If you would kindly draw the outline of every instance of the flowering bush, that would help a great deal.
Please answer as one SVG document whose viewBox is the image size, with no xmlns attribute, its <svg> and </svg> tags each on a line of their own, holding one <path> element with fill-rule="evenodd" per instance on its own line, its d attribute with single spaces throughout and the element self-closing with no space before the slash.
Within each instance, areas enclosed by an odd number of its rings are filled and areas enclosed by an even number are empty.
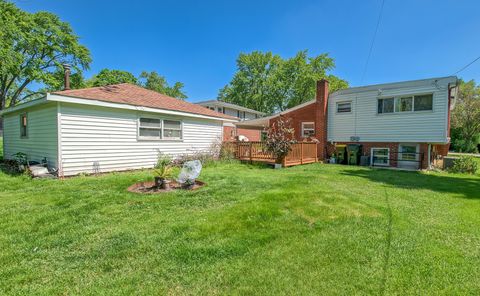
<svg viewBox="0 0 480 296">
<path fill-rule="evenodd" d="M 291 126 L 291 122 L 290 118 L 285 118 L 281 116 L 270 127 L 266 129 L 267 137 L 265 142 L 267 150 L 271 152 L 274 156 L 276 160 L 276 163 L 282 163 L 287 154 L 291 151 L 292 144 L 296 142 L 294 138 L 294 130 Z"/>
</svg>

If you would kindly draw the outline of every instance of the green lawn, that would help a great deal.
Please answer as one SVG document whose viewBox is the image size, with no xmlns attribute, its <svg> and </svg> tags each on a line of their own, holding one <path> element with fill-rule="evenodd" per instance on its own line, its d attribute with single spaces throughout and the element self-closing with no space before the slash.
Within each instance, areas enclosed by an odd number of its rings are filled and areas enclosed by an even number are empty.
<svg viewBox="0 0 480 296">
<path fill-rule="evenodd" d="M 327 295 L 334 294 L 410 294 L 423 295 L 480 294 L 480 176 L 404 172 L 345 166 L 315 164 L 276 170 L 251 165 L 219 164 L 205 169 L 200 177 L 208 186 L 194 192 L 179 192 L 162 195 L 137 195 L 124 191 L 132 183 L 149 179 L 151 175 L 146 171 L 111 174 L 95 177 L 78 177 L 65 180 L 31 180 L 24 177 L 13 177 L 0 173 L 0 294 L 96 295 L 167 294 L 244 294 L 290 295 L 295 294 Z"/>
</svg>

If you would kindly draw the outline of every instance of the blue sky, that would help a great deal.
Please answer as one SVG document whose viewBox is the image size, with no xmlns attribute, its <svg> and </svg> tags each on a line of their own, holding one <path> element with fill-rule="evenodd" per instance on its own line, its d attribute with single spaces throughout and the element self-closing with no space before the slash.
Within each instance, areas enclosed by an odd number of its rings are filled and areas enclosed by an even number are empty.
<svg viewBox="0 0 480 296">
<path fill-rule="evenodd" d="M 138 75 L 142 70 L 155 71 L 167 77 L 169 82 L 180 81 L 185 83 L 185 90 L 191 101 L 216 98 L 219 89 L 230 81 L 236 68 L 235 61 L 239 53 L 257 50 L 271 51 L 284 57 L 292 56 L 299 50 L 308 49 L 311 56 L 327 52 L 336 60 L 336 68 L 332 73 L 347 80 L 353 86 L 450 75 L 480 55 L 480 16 L 480 1 L 386 0 L 382 18 L 364 81 L 361 80 L 382 0 L 348 1 L 295 1 L 287 0 L 265 1 L 160 1 L 88 0 L 76 1 L 54 0 L 15 0 L 19 7 L 30 12 L 45 10 L 59 15 L 62 20 L 69 22 L 84 44 L 90 49 L 93 61 L 85 76 L 89 77 L 103 68 L 126 70 Z M 458 75 L 463 79 L 480 81 L 480 60 Z"/>
</svg>

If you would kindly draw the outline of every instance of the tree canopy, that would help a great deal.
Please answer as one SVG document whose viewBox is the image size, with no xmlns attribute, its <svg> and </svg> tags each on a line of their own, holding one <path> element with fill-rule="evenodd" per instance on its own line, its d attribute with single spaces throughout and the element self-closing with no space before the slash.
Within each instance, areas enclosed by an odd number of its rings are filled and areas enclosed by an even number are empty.
<svg viewBox="0 0 480 296">
<path fill-rule="evenodd" d="M 143 71 L 140 75 L 138 80 L 138 84 L 148 89 L 153 90 L 166 95 L 180 99 L 186 99 L 187 97 L 183 90 L 184 84 L 180 82 L 174 82 L 173 86 L 169 86 L 165 77 L 160 75 L 156 71 L 149 72 Z"/>
<path fill-rule="evenodd" d="M 123 83 L 127 83 L 136 84 L 143 87 L 169 96 L 185 100 L 186 96 L 183 90 L 184 84 L 180 82 L 175 82 L 171 87 L 167 82 L 166 78 L 154 71 L 150 72 L 144 71 L 137 77 L 133 74 L 127 71 L 119 70 L 104 69 L 85 82 L 86 87 L 92 87 L 109 85 Z"/>
<path fill-rule="evenodd" d="M 237 70 L 230 83 L 220 90 L 218 97 L 219 100 L 236 104 L 270 114 L 290 108 L 314 98 L 316 89 L 316 81 L 323 78 L 329 80 L 331 91 L 348 87 L 348 83 L 344 80 L 327 73 L 335 67 L 334 60 L 326 54 L 322 54 L 309 58 L 307 50 L 298 52 L 293 58 L 284 59 L 270 52 L 255 51 L 249 54 L 244 53 L 240 54 L 237 60 Z"/>
<path fill-rule="evenodd" d="M 127 71 L 120 70 L 102 69 L 99 73 L 90 78 L 86 83 L 88 87 L 95 87 L 115 84 L 126 83 L 137 84 L 137 78 L 131 73 Z"/>
<path fill-rule="evenodd" d="M 0 1 L 0 110 L 26 100 L 38 94 L 38 92 L 29 90 L 29 86 L 34 82 L 50 86 L 58 73 L 58 69 L 64 64 L 69 64 L 77 72 L 88 68 L 91 61 L 89 50 L 85 46 L 81 45 L 69 24 L 60 20 L 56 15 L 46 12 L 29 13 L 21 10 L 11 3 L 3 0 Z"/>
<path fill-rule="evenodd" d="M 479 152 L 477 144 L 480 144 L 480 86 L 476 84 L 474 80 L 471 80 L 467 82 L 460 81 L 459 88 L 459 93 L 452 115 L 452 127 L 451 131 L 452 143 L 452 147 L 455 151 L 466 152 Z"/>
</svg>

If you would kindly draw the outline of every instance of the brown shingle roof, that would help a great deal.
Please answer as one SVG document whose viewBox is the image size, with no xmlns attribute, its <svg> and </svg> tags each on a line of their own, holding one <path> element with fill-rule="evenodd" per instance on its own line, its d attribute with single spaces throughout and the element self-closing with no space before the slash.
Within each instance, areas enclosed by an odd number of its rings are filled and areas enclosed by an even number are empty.
<svg viewBox="0 0 480 296">
<path fill-rule="evenodd" d="M 80 89 L 52 92 L 52 94 L 78 98 L 95 100 L 116 103 L 170 110 L 221 118 L 230 119 L 236 119 L 235 117 L 229 116 L 209 109 L 202 106 L 179 100 L 139 86 L 127 83 L 120 84 Z"/>
</svg>

